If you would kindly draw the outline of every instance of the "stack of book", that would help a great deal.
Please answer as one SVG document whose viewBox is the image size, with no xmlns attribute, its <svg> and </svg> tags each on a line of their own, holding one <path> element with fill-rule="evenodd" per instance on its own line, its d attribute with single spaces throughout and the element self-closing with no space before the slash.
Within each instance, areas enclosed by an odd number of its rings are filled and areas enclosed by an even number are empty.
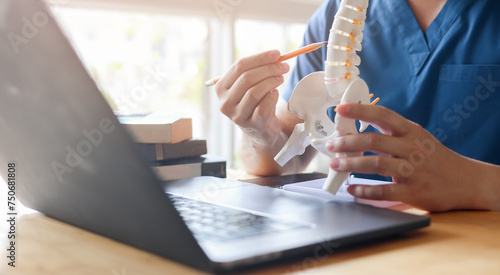
<svg viewBox="0 0 500 275">
<path fill-rule="evenodd" d="M 140 153 L 153 169 L 161 180 L 174 180 L 199 176 L 213 176 L 222 178 L 226 178 L 226 161 L 222 158 L 215 156 L 207 155 L 207 143 L 205 139 L 201 139 L 193 138 L 192 131 L 192 118 L 173 117 L 151 114 L 145 114 L 143 115 L 117 115 L 119 120 L 125 127 L 134 139 Z"/>
</svg>

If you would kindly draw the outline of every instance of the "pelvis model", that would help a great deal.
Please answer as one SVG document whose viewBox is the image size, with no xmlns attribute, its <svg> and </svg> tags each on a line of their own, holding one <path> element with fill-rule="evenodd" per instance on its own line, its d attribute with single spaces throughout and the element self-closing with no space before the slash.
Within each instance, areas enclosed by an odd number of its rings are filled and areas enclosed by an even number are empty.
<svg viewBox="0 0 500 275">
<path fill-rule="evenodd" d="M 325 147 L 327 141 L 340 136 L 358 133 L 354 120 L 336 115 L 333 123 L 326 112 L 330 107 L 345 103 L 370 104 L 370 96 L 368 87 L 364 80 L 359 77 L 359 71 L 357 67 L 361 61 L 356 52 L 361 50 L 362 32 L 364 28 L 367 8 L 369 0 L 342 0 L 339 9 L 336 14 L 329 36 L 325 71 L 316 72 L 308 75 L 297 84 L 288 103 L 289 110 L 305 121 L 296 125 L 292 134 L 280 152 L 275 157 L 275 161 L 282 166 L 293 157 L 304 153 L 306 146 L 311 145 L 320 152 L 330 157 L 347 157 L 361 155 L 357 153 L 329 153 Z M 337 172 L 331 169 L 324 184 L 323 188 L 334 195 L 349 175 L 349 172 Z M 369 124 L 361 121 L 360 132 L 364 131 Z"/>
</svg>

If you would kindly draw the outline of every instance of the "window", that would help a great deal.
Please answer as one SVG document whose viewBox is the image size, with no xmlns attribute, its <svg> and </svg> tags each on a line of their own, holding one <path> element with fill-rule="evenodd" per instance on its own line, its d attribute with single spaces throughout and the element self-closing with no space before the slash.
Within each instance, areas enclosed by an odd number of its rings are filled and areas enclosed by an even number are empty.
<svg viewBox="0 0 500 275">
<path fill-rule="evenodd" d="M 81 56 L 85 65 L 113 109 L 122 112 L 156 112 L 179 113 L 193 118 L 193 132 L 196 137 L 208 139 L 208 153 L 226 157 L 229 167 L 238 167 L 236 148 L 239 137 L 239 130 L 219 112 L 219 103 L 211 88 L 203 87 L 203 81 L 221 74 L 238 58 L 268 49 L 275 48 L 285 53 L 300 46 L 307 19 L 322 1 L 272 0 L 290 5 L 290 14 L 283 14 L 282 10 L 262 9 L 262 5 L 269 6 L 268 2 L 259 0 L 245 1 L 216 0 L 207 5 L 206 1 L 197 0 L 185 1 L 159 1 L 147 0 L 143 2 L 102 0 L 76 0 L 72 1 L 48 0 L 52 4 L 53 12 Z"/>
<path fill-rule="evenodd" d="M 280 50 L 282 54 L 299 48 L 302 44 L 303 33 L 305 32 L 306 24 L 292 23 L 284 23 L 268 21 L 242 19 L 235 22 L 235 39 L 236 51 L 235 55 L 237 59 L 260 52 L 271 49 L 276 49 Z M 285 62 L 289 63 L 292 69 L 295 64 L 296 59 L 292 59 Z M 287 83 L 286 78 L 284 83 Z"/>
<path fill-rule="evenodd" d="M 201 88 L 206 75 L 207 65 L 207 50 L 205 46 L 208 33 L 206 19 L 201 17 L 164 16 L 164 15 L 103 10 L 68 8 L 59 8 L 55 14 L 70 37 L 75 47 L 79 52 L 87 68 L 100 87 L 101 91 L 114 111 L 125 113 L 142 113 L 159 112 L 178 113 L 193 118 L 193 123 L 203 123 Z M 194 124 L 193 129 L 201 129 L 200 125 Z"/>
</svg>

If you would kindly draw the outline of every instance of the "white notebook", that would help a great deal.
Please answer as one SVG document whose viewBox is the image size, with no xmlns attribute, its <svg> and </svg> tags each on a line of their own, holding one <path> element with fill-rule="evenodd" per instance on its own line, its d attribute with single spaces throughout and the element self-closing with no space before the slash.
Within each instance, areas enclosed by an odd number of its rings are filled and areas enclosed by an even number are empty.
<svg viewBox="0 0 500 275">
<path fill-rule="evenodd" d="M 282 188 L 287 191 L 296 192 L 310 195 L 328 199 L 344 201 L 348 201 L 357 202 L 365 204 L 369 204 L 378 207 L 385 208 L 400 204 L 402 202 L 388 201 L 382 201 L 363 199 L 356 198 L 347 192 L 347 186 L 354 184 L 373 185 L 392 184 L 392 182 L 374 180 L 359 178 L 349 177 L 342 185 L 339 189 L 336 195 L 334 195 L 322 189 L 322 187 L 325 181 L 325 178 L 284 185 Z"/>
</svg>

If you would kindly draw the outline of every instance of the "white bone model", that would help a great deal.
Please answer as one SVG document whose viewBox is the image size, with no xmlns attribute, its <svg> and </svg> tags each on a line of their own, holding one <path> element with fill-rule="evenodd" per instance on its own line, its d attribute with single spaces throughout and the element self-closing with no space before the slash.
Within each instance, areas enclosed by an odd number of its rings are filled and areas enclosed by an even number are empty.
<svg viewBox="0 0 500 275">
<path fill-rule="evenodd" d="M 275 157 L 275 161 L 282 166 L 293 157 L 304 153 L 305 149 L 309 144 L 322 153 L 330 157 L 347 157 L 361 155 L 361 153 L 341 153 L 334 154 L 327 151 L 325 147 L 327 141 L 340 136 L 358 133 L 354 120 L 336 115 L 334 124 L 327 114 L 327 109 L 340 104 L 349 103 L 370 104 L 370 96 L 368 87 L 364 80 L 359 77 L 359 71 L 357 67 L 361 61 L 356 52 L 361 50 L 362 32 L 365 24 L 366 12 L 369 0 L 342 0 L 330 31 L 327 49 L 327 59 L 325 63 L 325 71 L 315 72 L 308 75 L 297 84 L 288 103 L 289 111 L 305 121 L 296 125 L 292 134 L 282 149 Z M 349 172 L 336 172 L 330 168 L 328 176 L 322 188 L 334 195 L 349 175 Z M 361 121 L 360 132 L 364 131 L 369 124 Z"/>
</svg>

